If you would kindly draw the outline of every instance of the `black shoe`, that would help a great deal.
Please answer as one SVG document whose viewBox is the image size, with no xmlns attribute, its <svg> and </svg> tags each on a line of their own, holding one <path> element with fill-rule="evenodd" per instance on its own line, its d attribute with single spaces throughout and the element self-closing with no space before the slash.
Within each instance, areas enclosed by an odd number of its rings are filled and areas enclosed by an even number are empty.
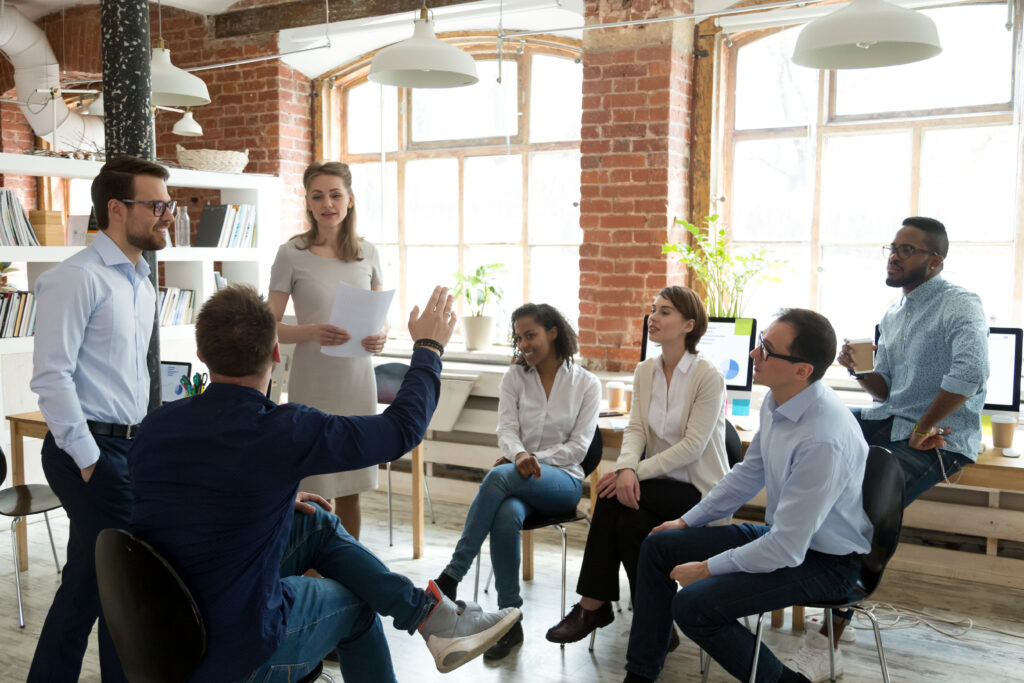
<svg viewBox="0 0 1024 683">
<path fill-rule="evenodd" d="M 513 647 L 522 643 L 524 639 L 524 635 L 522 627 L 522 620 L 521 617 L 511 629 L 488 649 L 484 652 L 483 656 L 485 659 L 494 660 L 504 658 L 510 653 Z"/>
<path fill-rule="evenodd" d="M 672 652 L 676 650 L 680 644 L 680 639 L 675 627 L 673 625 L 671 628 L 669 643 L 668 646 L 668 652 Z"/>
<path fill-rule="evenodd" d="M 610 603 L 606 603 L 594 610 L 586 610 L 578 603 L 574 605 L 569 614 L 547 632 L 546 639 L 556 643 L 567 643 L 576 642 L 583 639 L 596 629 L 609 625 L 615 620 Z"/>
<path fill-rule="evenodd" d="M 455 579 L 446 574 L 441 573 L 434 582 L 443 595 L 454 602 L 456 599 L 457 591 L 459 582 Z"/>
</svg>

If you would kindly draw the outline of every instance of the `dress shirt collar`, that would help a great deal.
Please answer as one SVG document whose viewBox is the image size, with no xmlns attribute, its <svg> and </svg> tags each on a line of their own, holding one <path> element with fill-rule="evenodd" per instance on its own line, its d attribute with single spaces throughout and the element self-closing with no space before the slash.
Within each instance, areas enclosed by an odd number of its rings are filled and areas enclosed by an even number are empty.
<svg viewBox="0 0 1024 683">
<path fill-rule="evenodd" d="M 766 398 L 769 402 L 769 408 L 774 416 L 781 416 L 795 423 L 799 421 L 806 410 L 821 399 L 822 389 L 820 381 L 815 381 L 783 404 L 779 406 L 770 391 Z"/>
<path fill-rule="evenodd" d="M 687 350 L 676 365 L 673 371 L 673 375 L 685 375 L 693 365 L 695 363 L 697 356 Z M 656 370 L 664 376 L 664 367 L 663 358 L 659 356 L 659 361 L 656 365 Z"/>
<path fill-rule="evenodd" d="M 140 258 L 134 266 L 121 249 L 103 230 L 99 230 L 94 239 L 92 245 L 99 255 L 106 266 L 115 267 L 126 265 L 142 278 L 148 278 L 151 268 L 145 258 Z"/>
<path fill-rule="evenodd" d="M 941 275 L 936 275 L 920 285 L 907 294 L 903 296 L 902 301 L 913 300 L 915 301 L 928 299 L 938 294 L 941 289 L 944 282 Z"/>
</svg>

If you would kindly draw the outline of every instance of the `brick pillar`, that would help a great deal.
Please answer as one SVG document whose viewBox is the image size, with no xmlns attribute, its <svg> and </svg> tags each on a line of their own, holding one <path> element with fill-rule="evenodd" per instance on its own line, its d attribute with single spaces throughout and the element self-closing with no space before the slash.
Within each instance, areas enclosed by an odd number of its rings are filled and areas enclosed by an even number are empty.
<svg viewBox="0 0 1024 683">
<path fill-rule="evenodd" d="M 638 361 L 643 316 L 657 291 L 668 284 L 683 284 L 683 269 L 660 254 L 663 242 L 680 240 L 686 232 L 674 227 L 673 217 L 688 217 L 690 125 L 693 22 L 688 20 L 613 29 L 592 30 L 584 32 L 581 188 L 580 331 L 581 353 L 590 368 L 630 372 Z M 591 24 L 691 13 L 693 0 L 586 0 L 586 23 Z"/>
</svg>

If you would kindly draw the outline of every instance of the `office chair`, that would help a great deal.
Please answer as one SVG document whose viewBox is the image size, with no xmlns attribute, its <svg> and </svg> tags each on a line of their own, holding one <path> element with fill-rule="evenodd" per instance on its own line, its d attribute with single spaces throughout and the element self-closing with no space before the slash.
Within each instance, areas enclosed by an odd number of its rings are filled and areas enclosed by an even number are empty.
<svg viewBox="0 0 1024 683">
<path fill-rule="evenodd" d="M 730 469 L 743 460 L 743 456 L 742 443 L 737 431 L 730 421 L 725 420 L 725 444 L 727 459 Z"/>
<path fill-rule="evenodd" d="M 561 618 L 565 616 L 567 562 L 567 542 L 565 525 L 572 522 L 585 521 L 590 525 L 590 517 L 577 508 L 560 515 L 547 516 L 531 514 L 526 517 L 522 526 L 523 531 L 530 531 L 546 527 L 555 527 L 560 531 L 562 547 L 561 598 Z M 597 428 L 587 452 L 581 464 L 585 480 L 595 470 L 600 463 L 602 456 L 603 443 L 599 427 Z M 474 590 L 474 602 L 478 595 L 481 559 L 478 553 L 476 565 L 476 576 Z M 484 589 L 487 593 L 493 571 L 493 566 Z"/>
<path fill-rule="evenodd" d="M 408 364 L 397 362 L 375 365 L 374 370 L 377 388 L 377 404 L 391 404 L 395 397 L 409 368 Z M 392 490 L 391 471 L 391 462 L 386 462 L 388 522 L 389 530 L 389 546 L 393 546 Z M 436 523 L 426 477 L 423 477 L 424 489 L 431 516 L 431 522 Z"/>
<path fill-rule="evenodd" d="M 189 680 L 202 660 L 206 650 L 206 633 L 204 623 L 195 600 L 173 567 L 149 545 L 122 529 L 104 529 L 98 534 L 95 555 L 97 579 L 102 610 L 125 675 L 132 683 L 183 683 Z M 318 663 L 314 670 L 297 683 L 310 683 L 322 677 L 333 683 L 333 679 L 322 672 L 322 663 Z"/>
<path fill-rule="evenodd" d="M 26 516 L 43 513 L 58 575 L 62 572 L 58 559 L 51 527 L 47 512 L 61 507 L 61 503 L 49 486 L 39 484 L 15 485 L 0 491 L 0 515 L 13 518 L 11 525 L 11 538 L 15 570 L 15 576 L 18 599 L 19 623 L 21 628 L 25 627 L 20 579 L 20 562 L 14 526 Z M 0 447 L 0 485 L 5 480 L 7 472 L 6 456 Z"/>
<path fill-rule="evenodd" d="M 830 681 L 836 681 L 835 670 L 832 610 L 852 609 L 867 616 L 872 624 L 883 681 L 889 683 L 883 645 L 877 619 L 871 612 L 860 607 L 859 603 L 870 598 L 880 583 L 888 562 L 896 551 L 902 526 L 904 493 L 904 475 L 896 459 L 889 450 L 873 445 L 869 450 L 862 489 L 863 507 L 874 529 L 869 552 L 861 556 L 862 562 L 859 579 L 851 594 L 844 599 L 834 603 L 807 603 L 806 607 L 823 608 L 828 632 L 830 659 Z M 755 642 L 749 681 L 754 683 L 764 625 L 762 612 L 757 621 Z M 702 681 L 707 681 L 708 670 L 706 654 L 701 651 Z"/>
</svg>

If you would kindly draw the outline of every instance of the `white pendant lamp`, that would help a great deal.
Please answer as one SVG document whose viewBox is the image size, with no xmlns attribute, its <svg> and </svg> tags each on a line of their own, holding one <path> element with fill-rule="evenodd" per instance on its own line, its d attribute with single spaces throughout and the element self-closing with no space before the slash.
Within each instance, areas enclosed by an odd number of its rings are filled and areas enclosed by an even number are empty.
<svg viewBox="0 0 1024 683">
<path fill-rule="evenodd" d="M 203 134 L 203 130 L 199 123 L 195 121 L 192 111 L 188 110 L 184 114 L 181 119 L 176 122 L 172 129 L 172 133 L 182 136 L 199 136 Z"/>
<path fill-rule="evenodd" d="M 164 47 L 164 42 L 162 38 L 158 42 L 159 46 L 152 49 L 151 72 L 152 104 L 156 106 L 196 106 L 209 104 L 211 100 L 206 84 L 198 77 L 173 65 L 170 58 L 170 51 Z"/>
<path fill-rule="evenodd" d="M 471 85 L 479 80 L 474 59 L 469 54 L 436 38 L 433 24 L 425 4 L 421 9 L 420 18 L 415 21 L 413 37 L 382 49 L 373 58 L 368 79 L 376 83 L 411 88 L 441 88 Z"/>
<path fill-rule="evenodd" d="M 852 0 L 849 5 L 809 23 L 799 34 L 792 59 L 794 63 L 818 69 L 849 69 L 891 66 L 924 60 L 938 55 L 941 51 L 937 28 L 930 18 L 916 11 L 900 7 L 884 0 Z"/>
<path fill-rule="evenodd" d="M 104 117 L 104 103 L 103 94 L 101 91 L 98 96 L 85 110 L 85 114 L 100 117 Z"/>
</svg>

